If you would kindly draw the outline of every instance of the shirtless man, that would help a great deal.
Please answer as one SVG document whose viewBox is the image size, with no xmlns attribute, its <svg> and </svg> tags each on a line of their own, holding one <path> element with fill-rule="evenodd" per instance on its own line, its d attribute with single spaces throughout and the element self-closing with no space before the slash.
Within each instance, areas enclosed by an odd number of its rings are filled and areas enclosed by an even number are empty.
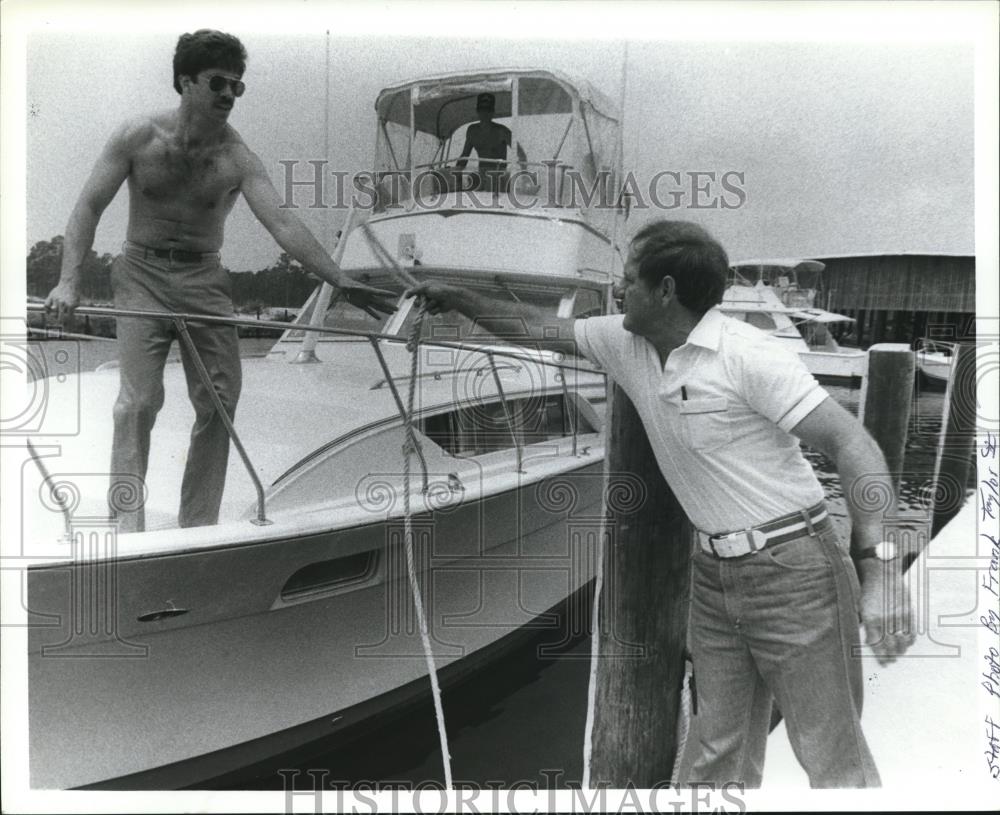
<svg viewBox="0 0 1000 815">
<path fill-rule="evenodd" d="M 350 303 L 366 310 L 392 311 L 391 295 L 348 279 L 305 226 L 282 202 L 258 157 L 227 122 L 236 98 L 243 94 L 246 53 L 237 37 L 205 29 L 180 36 L 173 61 L 174 87 L 181 97 L 179 109 L 134 118 L 120 126 L 108 141 L 80 195 L 66 228 L 60 280 L 46 300 L 46 308 L 61 320 L 77 308 L 79 271 L 91 248 L 99 218 L 127 178 L 129 190 L 129 219 L 123 253 L 114 260 L 110 277 L 117 308 L 196 313 L 233 316 L 231 281 L 220 263 L 225 221 L 240 193 L 279 245 L 308 271 L 337 288 Z M 152 426 L 164 400 L 163 369 L 174 334 L 173 324 L 163 320 L 123 318 L 116 323 L 120 352 L 120 391 L 115 406 L 109 503 L 123 533 L 144 530 L 143 494 Z M 181 350 L 188 390 L 196 415 L 183 479 L 179 523 L 182 527 L 217 523 L 229 453 L 229 436 L 183 344 Z M 190 335 L 230 416 L 234 415 L 241 385 L 241 367 L 235 326 L 190 325 Z"/>
<path fill-rule="evenodd" d="M 466 130 L 466 139 L 460 159 L 456 163 L 456 169 L 460 171 L 464 169 L 474 148 L 479 159 L 478 174 L 481 179 L 480 188 L 492 191 L 505 191 L 508 180 L 506 172 L 507 160 L 507 149 L 512 143 L 512 134 L 509 128 L 492 121 L 495 109 L 495 96 L 490 93 L 481 93 L 477 98 L 476 111 L 480 121 L 472 124 Z M 524 151 L 519 142 L 516 146 L 517 157 L 523 170 L 527 159 Z"/>
</svg>

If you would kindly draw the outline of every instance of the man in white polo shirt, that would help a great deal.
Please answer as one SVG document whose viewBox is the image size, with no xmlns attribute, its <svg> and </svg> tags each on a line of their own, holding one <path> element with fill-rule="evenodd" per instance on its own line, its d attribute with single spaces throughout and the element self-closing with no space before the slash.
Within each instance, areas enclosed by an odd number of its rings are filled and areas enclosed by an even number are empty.
<svg viewBox="0 0 1000 815">
<path fill-rule="evenodd" d="M 863 686 L 858 648 L 860 614 L 868 642 L 882 665 L 892 661 L 913 643 L 909 599 L 899 578 L 900 564 L 882 543 L 882 515 L 861 503 L 861 484 L 874 482 L 893 493 L 884 458 L 859 421 L 828 396 L 796 357 L 755 328 L 727 317 L 713 307 L 721 302 L 729 268 L 725 251 L 706 231 L 691 223 L 661 220 L 649 224 L 634 236 L 623 280 L 623 315 L 578 320 L 555 318 L 522 304 L 489 299 L 465 289 L 424 282 L 409 293 L 425 297 L 432 312 L 455 309 L 509 340 L 511 320 L 521 320 L 526 332 L 520 340 L 588 358 L 601 365 L 627 393 L 639 413 L 662 472 L 699 534 L 693 557 L 692 602 L 689 636 L 697 684 L 699 744 L 688 781 L 760 785 L 773 698 L 784 716 L 794 751 L 814 787 L 867 787 L 881 784 L 860 725 Z M 851 560 L 839 545 L 823 502 L 823 491 L 799 446 L 799 439 L 826 453 L 837 466 L 853 523 Z"/>
</svg>

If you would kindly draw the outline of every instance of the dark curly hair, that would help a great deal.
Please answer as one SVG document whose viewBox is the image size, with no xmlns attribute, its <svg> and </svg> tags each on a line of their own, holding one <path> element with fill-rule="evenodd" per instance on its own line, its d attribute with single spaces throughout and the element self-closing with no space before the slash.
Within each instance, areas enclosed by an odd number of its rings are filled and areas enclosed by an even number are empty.
<svg viewBox="0 0 1000 815">
<path fill-rule="evenodd" d="M 201 29 L 195 32 L 182 34 L 178 41 L 173 60 L 173 86 L 178 93 L 182 93 L 179 81 L 180 76 L 194 77 L 206 68 L 219 68 L 241 75 L 245 72 L 246 51 L 239 39 L 235 36 L 211 29 Z"/>
<path fill-rule="evenodd" d="M 699 314 L 703 314 L 722 301 L 727 282 L 729 261 L 725 250 L 705 229 L 691 222 L 668 220 L 656 220 L 645 226 L 634 235 L 632 242 L 639 277 L 652 287 L 657 286 L 667 274 L 675 280 L 677 298 L 680 304 Z"/>
</svg>

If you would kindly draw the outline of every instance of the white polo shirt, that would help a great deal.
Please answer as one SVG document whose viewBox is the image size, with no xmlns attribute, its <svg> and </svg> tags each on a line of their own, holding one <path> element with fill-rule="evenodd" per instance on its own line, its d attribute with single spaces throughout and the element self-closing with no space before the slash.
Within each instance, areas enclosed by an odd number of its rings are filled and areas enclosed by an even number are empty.
<svg viewBox="0 0 1000 815">
<path fill-rule="evenodd" d="M 812 468 L 801 452 L 798 440 L 789 431 L 828 397 L 798 357 L 758 329 L 712 309 L 702 318 L 683 345 L 672 351 L 663 367 L 652 343 L 623 329 L 624 315 L 580 319 L 574 324 L 579 353 L 601 366 L 627 393 L 641 417 L 663 475 L 695 527 L 712 534 L 741 530 L 814 505 L 825 496 Z"/>
</svg>

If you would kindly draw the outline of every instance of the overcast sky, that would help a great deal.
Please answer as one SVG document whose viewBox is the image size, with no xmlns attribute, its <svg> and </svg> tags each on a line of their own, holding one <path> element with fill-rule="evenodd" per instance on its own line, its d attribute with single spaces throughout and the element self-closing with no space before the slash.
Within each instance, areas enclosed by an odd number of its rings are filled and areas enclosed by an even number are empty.
<svg viewBox="0 0 1000 815">
<path fill-rule="evenodd" d="M 629 42 L 624 120 L 626 165 L 644 180 L 661 170 L 745 172 L 746 205 L 736 210 L 674 210 L 670 215 L 694 219 L 715 231 L 733 258 L 911 250 L 974 253 L 973 141 L 974 57 L 972 42 L 716 41 L 651 40 L 641 26 L 634 28 L 646 39 Z M 37 30 L 26 38 L 27 245 L 63 233 L 73 203 L 103 143 L 118 122 L 136 113 L 174 107 L 179 100 L 171 85 L 171 58 L 178 34 L 202 25 L 221 25 L 242 38 L 249 53 L 245 92 L 229 120 L 263 160 L 276 184 L 282 183 L 280 160 L 324 158 L 324 116 L 327 49 L 323 24 L 267 34 L 250 13 L 198 17 L 186 11 L 155 31 Z M 588 79 L 614 99 L 620 99 L 624 47 L 621 39 L 507 39 L 480 35 L 489 28 L 463 23 L 462 17 L 442 13 L 440 29 L 454 38 L 340 35 L 345 12 L 332 7 L 325 21 L 330 28 L 330 165 L 350 172 L 370 167 L 374 148 L 374 99 L 380 87 L 429 73 L 504 65 L 556 68 Z M 279 249 L 241 200 L 229 221 L 223 260 L 233 270 L 258 270 L 273 262 Z M 115 252 L 124 238 L 128 193 L 124 186 L 102 220 L 94 246 L 100 252 Z M 343 213 L 301 210 L 321 239 Z M 541 35 L 554 29 L 526 24 L 520 29 Z M 490 4 L 501 18 L 510 13 L 506 4 Z"/>
</svg>

